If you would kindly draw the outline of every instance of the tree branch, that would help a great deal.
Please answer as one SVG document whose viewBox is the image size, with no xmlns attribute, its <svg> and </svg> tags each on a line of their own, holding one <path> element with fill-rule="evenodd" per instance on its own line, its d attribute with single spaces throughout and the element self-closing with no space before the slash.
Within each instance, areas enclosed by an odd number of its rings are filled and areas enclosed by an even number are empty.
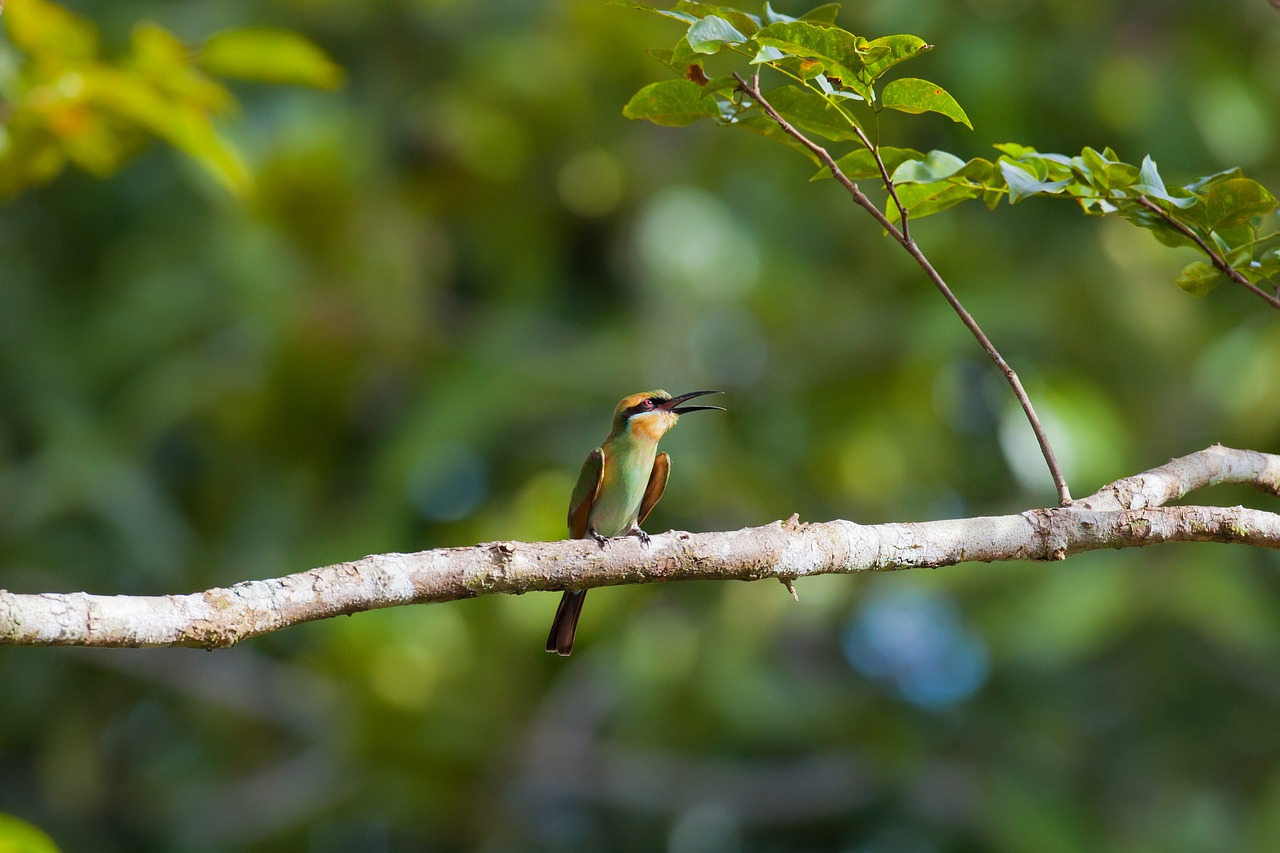
<svg viewBox="0 0 1280 853">
<path fill-rule="evenodd" d="M 759 90 L 758 75 L 750 84 L 735 72 L 739 90 L 757 102 L 764 111 L 786 133 L 810 150 L 848 192 L 856 203 L 867 211 L 912 257 L 939 291 L 1009 383 L 1032 428 L 1051 475 L 1061 506 L 1069 506 L 1072 500 L 1069 489 L 1047 435 L 1017 374 L 1002 356 L 971 314 L 964 307 L 907 231 L 907 212 L 898 201 L 893 185 L 877 152 L 876 157 L 888 188 L 902 216 L 903 229 L 899 230 L 840 168 L 828 151 L 808 138 L 777 112 Z"/>
<path fill-rule="evenodd" d="M 1203 238 L 1192 229 L 1178 220 L 1157 204 L 1144 195 L 1137 199 L 1140 205 L 1152 211 L 1164 219 L 1167 224 L 1194 242 L 1209 259 L 1214 266 L 1231 280 L 1249 290 L 1275 308 L 1280 309 L 1280 295 L 1269 294 L 1251 282 L 1238 270 L 1231 266 L 1223 256 L 1209 245 Z"/>
<path fill-rule="evenodd" d="M 1071 506 L 1029 510 L 1018 515 L 864 526 L 845 520 L 802 525 L 796 519 L 738 531 L 696 534 L 677 532 L 655 535 L 647 547 L 632 537 L 610 540 L 604 548 L 589 540 L 527 543 L 501 542 L 407 554 L 376 555 L 269 580 L 252 581 L 183 596 L 105 596 L 80 593 L 21 594 L 0 590 L 0 645 L 163 646 L 227 647 L 245 639 L 304 622 L 396 605 L 451 601 L 479 596 L 679 580 L 790 580 L 812 575 L 946 566 L 966 561 L 1059 560 L 1087 551 L 1181 541 L 1229 542 L 1280 549 L 1280 515 L 1241 507 L 1163 506 L 1193 490 L 1219 483 L 1247 483 L 1280 497 L 1280 456 L 1213 446 L 1133 477 L 1117 481 Z"/>
</svg>

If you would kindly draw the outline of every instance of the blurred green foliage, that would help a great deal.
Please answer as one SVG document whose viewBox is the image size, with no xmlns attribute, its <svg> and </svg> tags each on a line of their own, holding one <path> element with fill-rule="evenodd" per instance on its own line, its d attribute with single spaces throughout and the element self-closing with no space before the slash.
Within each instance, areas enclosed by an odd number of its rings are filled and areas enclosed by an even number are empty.
<svg viewBox="0 0 1280 853">
<path fill-rule="evenodd" d="M 232 94 L 209 75 L 333 88 L 340 84 L 343 71 L 310 41 L 286 30 L 256 28 L 217 33 L 194 53 L 164 28 L 146 21 L 132 28 L 128 53 L 112 63 L 101 59 L 99 32 L 92 21 L 45 0 L 10 0 L 4 20 L 13 51 L 5 51 L 6 67 L 0 69 L 0 86 L 5 122 L 0 131 L 0 198 L 54 179 L 68 161 L 102 178 L 117 171 L 152 134 L 190 156 L 227 188 L 243 195 L 252 184 L 239 150 L 216 131 L 213 118 L 234 112 L 238 105 Z"/>
<path fill-rule="evenodd" d="M 1035 443 L 1000 379 L 919 273 L 809 164 L 754 136 L 628 122 L 620 108 L 661 70 L 645 52 L 669 37 L 668 22 L 594 2 L 296 2 L 79 4 L 106 56 L 128 57 L 140 19 L 191 45 L 241 29 L 298 32 L 346 71 L 340 91 L 230 85 L 243 110 L 210 126 L 241 155 L 256 192 L 238 201 L 189 158 L 149 145 L 105 181 L 74 169 L 0 207 L 0 587 L 161 594 L 281 574 L 368 553 L 563 535 L 564 507 L 582 456 L 604 436 L 615 400 L 637 388 L 726 388 L 729 414 L 668 436 L 675 472 L 649 528 L 726 529 L 787 517 L 900 520 L 1015 511 L 1054 500 Z M 743 849 L 1260 851 L 1280 846 L 1280 740 L 1275 725 L 1280 674 L 1276 556 L 1241 548 L 1191 545 L 1079 557 L 1063 565 L 1003 565 L 800 582 L 798 606 L 778 584 L 687 584 L 599 591 L 567 661 L 541 651 L 555 594 L 373 612 L 291 629 L 225 652 L 7 649 L 0 652 L 0 810 L 43 828 L 63 850 Z M 1122 222 L 1079 218 L 1064 205 L 967 206 L 918 222 L 912 232 L 1024 378 L 1077 494 L 1215 441 L 1273 451 L 1280 436 L 1280 326 L 1265 304 L 1234 287 L 1197 301 L 1167 284 L 1195 253 L 1161 246 Z M 1240 165 L 1264 187 L 1280 187 L 1280 20 L 1264 2 L 919 1 L 862 3 L 837 19 L 854 33 L 915 33 L 938 47 L 911 62 L 963 104 L 975 132 L 938 115 L 884 115 L 881 129 L 904 148 L 978 156 L 1008 138 L 1045 150 L 1147 151 L 1176 182 Z M 0 60 L 10 139 L 26 62 L 11 33 Z M 1196 500 L 1262 501 L 1224 489 Z"/>
</svg>

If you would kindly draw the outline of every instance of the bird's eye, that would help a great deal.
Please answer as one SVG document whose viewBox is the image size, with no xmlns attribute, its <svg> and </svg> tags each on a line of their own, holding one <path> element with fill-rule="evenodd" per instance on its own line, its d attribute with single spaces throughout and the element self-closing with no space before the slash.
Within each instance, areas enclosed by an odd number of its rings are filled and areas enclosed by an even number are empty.
<svg viewBox="0 0 1280 853">
<path fill-rule="evenodd" d="M 651 410 L 654 406 L 654 402 L 652 398 L 647 398 L 641 403 L 642 407 L 646 410 Z"/>
</svg>

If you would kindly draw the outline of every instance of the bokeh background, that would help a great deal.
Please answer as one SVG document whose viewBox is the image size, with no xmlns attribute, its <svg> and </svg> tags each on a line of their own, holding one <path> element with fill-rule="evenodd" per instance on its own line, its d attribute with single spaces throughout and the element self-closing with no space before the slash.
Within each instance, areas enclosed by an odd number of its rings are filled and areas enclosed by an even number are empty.
<svg viewBox="0 0 1280 853">
<path fill-rule="evenodd" d="M 706 124 L 676 130 L 625 121 L 619 108 L 638 87 L 668 75 L 644 50 L 671 46 L 679 25 L 597 2 L 130 1 L 75 5 L 121 50 L 137 20 L 152 19 L 193 44 L 224 28 L 282 25 L 314 39 L 348 72 L 341 91 L 237 85 L 243 111 L 223 129 L 246 153 L 258 193 L 238 200 L 183 156 L 158 143 L 106 180 L 73 170 L 0 206 L 0 586 L 19 592 L 183 593 L 384 552 L 564 535 L 564 508 L 583 455 L 604 437 L 615 400 L 636 389 L 725 388 L 728 413 L 691 417 L 665 440 L 675 472 L 649 529 L 725 530 L 788 517 L 876 522 L 1015 512 L 1054 500 L 1031 436 L 1002 381 L 926 280 L 832 182 L 809 184 L 810 164 L 777 144 Z M 44 828 L 64 850 L 496 850 L 1200 851 L 1280 849 L 1280 560 L 1242 547 L 1186 545 L 1077 557 L 1062 565 L 1009 564 L 800 582 L 797 605 L 777 583 L 691 583 L 595 591 L 571 659 L 541 650 L 558 595 L 541 594 L 380 611 L 289 629 L 228 651 L 0 649 L 0 809 Z M 1039 201 L 991 212 L 973 203 L 914 225 L 917 238 L 1021 375 L 1052 431 L 1076 495 L 1215 442 L 1274 451 L 1280 438 L 1280 317 L 1238 289 L 1195 300 L 1171 282 L 1190 257 L 1123 223 L 1085 218 L 1066 203 Z M 938 46 L 908 71 L 946 85 L 973 118 L 973 133 L 936 116 L 886 116 L 885 142 L 988 158 L 996 141 L 1066 152 L 1111 144 L 1133 163 L 1150 153 L 1168 180 L 1186 180 L 1238 164 L 1273 190 L 1280 186 L 1280 16 L 1263 0 L 913 0 L 846 7 L 840 24 L 868 36 L 911 31 Z M 1248 491 L 1213 490 L 1196 500 L 1274 506 Z M 20 59 L 0 42 L 0 71 Z"/>
</svg>

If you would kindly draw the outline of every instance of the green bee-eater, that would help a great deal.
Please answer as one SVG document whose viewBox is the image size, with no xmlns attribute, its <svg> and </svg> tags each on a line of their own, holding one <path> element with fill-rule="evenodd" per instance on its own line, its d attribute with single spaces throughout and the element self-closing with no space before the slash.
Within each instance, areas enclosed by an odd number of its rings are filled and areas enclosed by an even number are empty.
<svg viewBox="0 0 1280 853">
<path fill-rule="evenodd" d="M 701 410 L 724 410 L 717 406 L 679 406 L 685 401 L 718 391 L 696 391 L 673 397 L 662 389 L 626 396 L 615 409 L 611 432 L 601 446 L 594 449 L 585 460 L 571 498 L 568 514 L 569 538 L 582 539 L 590 536 L 603 546 L 608 536 L 635 535 L 646 543 L 650 537 L 639 527 L 662 496 L 670 470 L 669 454 L 656 452 L 659 440 L 678 420 L 681 414 Z M 547 639 L 546 650 L 564 656 L 571 653 L 586 590 L 566 590 L 563 594 Z"/>
</svg>

